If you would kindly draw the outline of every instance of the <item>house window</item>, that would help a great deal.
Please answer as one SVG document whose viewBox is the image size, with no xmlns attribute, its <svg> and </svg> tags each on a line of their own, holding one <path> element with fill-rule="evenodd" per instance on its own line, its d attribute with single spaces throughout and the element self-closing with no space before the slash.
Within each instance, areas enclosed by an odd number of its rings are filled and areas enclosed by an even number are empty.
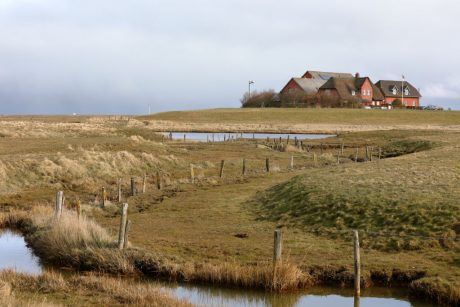
<svg viewBox="0 0 460 307">
<path fill-rule="evenodd" d="M 380 102 L 378 101 L 376 102 L 377 106 L 380 106 Z"/>
<path fill-rule="evenodd" d="M 352 96 L 355 96 L 356 93 L 353 89 L 351 92 Z"/>
<path fill-rule="evenodd" d="M 397 94 L 397 90 L 396 87 L 393 87 L 392 91 L 393 95 L 396 95 Z"/>
<path fill-rule="evenodd" d="M 405 94 L 405 95 L 409 95 L 409 90 L 406 86 L 405 92 L 404 90 Z"/>
<path fill-rule="evenodd" d="M 365 95 L 365 90 L 362 90 L 362 95 Z"/>
<path fill-rule="evenodd" d="M 371 95 L 371 91 L 369 89 L 367 92 L 368 93 L 366 94 L 370 96 Z"/>
</svg>

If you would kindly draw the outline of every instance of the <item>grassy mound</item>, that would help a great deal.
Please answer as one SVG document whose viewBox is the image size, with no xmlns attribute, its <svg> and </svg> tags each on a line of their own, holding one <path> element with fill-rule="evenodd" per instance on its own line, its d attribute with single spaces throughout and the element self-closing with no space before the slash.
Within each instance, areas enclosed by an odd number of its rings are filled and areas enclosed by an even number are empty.
<svg viewBox="0 0 460 307">
<path fill-rule="evenodd" d="M 458 240 L 460 219 L 459 205 L 456 200 L 460 194 L 459 181 L 455 168 L 444 167 L 430 161 L 426 161 L 426 157 L 410 157 L 406 156 L 402 159 L 392 159 L 375 163 L 368 163 L 357 165 L 349 165 L 327 170 L 315 170 L 308 174 L 296 177 L 289 181 L 278 185 L 260 194 L 250 202 L 260 219 L 276 221 L 281 224 L 295 224 L 323 236 L 350 238 L 350 229 L 360 230 L 363 246 L 393 251 L 402 250 L 414 250 L 426 247 L 441 247 L 449 249 L 459 248 Z"/>
</svg>

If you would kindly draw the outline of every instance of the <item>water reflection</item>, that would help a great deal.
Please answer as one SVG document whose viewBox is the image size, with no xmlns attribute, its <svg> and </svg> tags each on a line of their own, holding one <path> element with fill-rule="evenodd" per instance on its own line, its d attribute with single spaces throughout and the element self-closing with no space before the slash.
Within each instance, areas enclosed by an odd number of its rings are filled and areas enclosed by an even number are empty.
<svg viewBox="0 0 460 307">
<path fill-rule="evenodd" d="M 196 305 L 205 306 L 266 307 L 276 307 L 327 306 L 388 307 L 430 307 L 435 306 L 430 304 L 409 301 L 405 292 L 399 289 L 377 288 L 368 289 L 364 291 L 361 298 L 354 298 L 352 289 L 344 289 L 317 287 L 304 292 L 276 294 L 263 292 L 232 289 L 225 289 L 201 286 L 177 285 L 166 284 L 162 286 L 175 296 L 181 299 L 185 299 Z"/>
<path fill-rule="evenodd" d="M 36 274 L 40 274 L 42 270 L 39 260 L 28 247 L 22 236 L 10 230 L 2 230 L 0 233 L 0 270 L 5 269 L 12 269 L 18 272 Z"/>
<path fill-rule="evenodd" d="M 293 134 L 271 133 L 223 133 L 191 132 L 173 132 L 163 134 L 168 137 L 172 137 L 173 140 L 183 140 L 185 134 L 185 139 L 188 140 L 204 142 L 219 142 L 228 140 L 245 139 L 266 139 L 267 137 L 271 140 L 274 139 L 278 139 L 281 137 L 284 141 L 289 137 L 293 142 L 296 137 L 298 140 L 317 139 L 321 139 L 335 136 L 334 135 L 326 134 Z"/>
</svg>

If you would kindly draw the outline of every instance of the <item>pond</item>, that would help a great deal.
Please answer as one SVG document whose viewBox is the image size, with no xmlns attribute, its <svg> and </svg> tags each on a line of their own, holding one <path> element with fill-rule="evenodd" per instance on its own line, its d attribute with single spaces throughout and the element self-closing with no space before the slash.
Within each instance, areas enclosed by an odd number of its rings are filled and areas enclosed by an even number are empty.
<svg viewBox="0 0 460 307">
<path fill-rule="evenodd" d="M 409 301 L 406 292 L 400 289 L 378 288 L 363 289 L 361 300 L 355 301 L 353 297 L 353 289 L 348 289 L 317 287 L 303 291 L 279 294 L 260 291 L 219 288 L 215 287 L 168 283 L 158 283 L 158 285 L 173 296 L 178 298 L 187 300 L 193 304 L 201 306 L 238 307 L 285 307 L 318 306 L 326 307 L 330 306 L 393 307 L 430 307 L 435 305 Z M 28 247 L 24 239 L 21 235 L 10 230 L 2 230 L 0 234 L 0 269 L 12 269 L 22 273 L 39 274 L 44 271 L 39 260 Z"/>
<path fill-rule="evenodd" d="M 221 307 L 286 307 L 319 306 L 323 307 L 334 306 L 387 307 L 431 307 L 436 305 L 421 302 L 409 301 L 407 294 L 404 290 L 400 289 L 378 288 L 373 288 L 362 290 L 362 296 L 359 300 L 355 300 L 353 296 L 353 290 L 349 289 L 322 287 L 317 287 L 304 291 L 299 292 L 278 294 L 259 291 L 253 291 L 233 289 L 226 289 L 202 286 L 180 285 L 162 284 L 164 288 L 178 298 L 187 300 L 192 303 L 200 306 Z"/>
<path fill-rule="evenodd" d="M 21 235 L 10 230 L 0 230 L 0 270 L 7 269 L 12 269 L 18 272 L 24 273 L 39 274 L 42 272 L 42 267 L 39 260 L 28 247 L 24 239 Z"/>
<path fill-rule="evenodd" d="M 165 136 L 172 136 L 172 140 L 183 140 L 185 134 L 185 139 L 187 140 L 205 142 L 210 141 L 219 142 L 230 139 L 232 140 L 241 139 L 266 139 L 267 137 L 271 139 L 279 139 L 280 137 L 285 140 L 288 136 L 293 141 L 295 137 L 299 140 L 305 140 L 322 139 L 336 136 L 329 134 L 296 134 L 274 133 L 221 133 L 199 132 L 172 132 L 170 133 L 165 133 Z"/>
</svg>

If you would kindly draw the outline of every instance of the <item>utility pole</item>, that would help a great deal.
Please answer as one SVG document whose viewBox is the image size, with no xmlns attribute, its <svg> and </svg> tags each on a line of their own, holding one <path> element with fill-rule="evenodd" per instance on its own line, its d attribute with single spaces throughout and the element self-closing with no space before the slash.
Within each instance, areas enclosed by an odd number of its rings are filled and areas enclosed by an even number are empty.
<svg viewBox="0 0 460 307">
<path fill-rule="evenodd" d="M 251 96 L 251 85 L 255 83 L 254 82 L 253 80 L 249 80 L 248 84 L 249 88 L 248 93 L 249 99 Z"/>
<path fill-rule="evenodd" d="M 402 75 L 402 85 L 401 89 L 402 99 L 401 104 L 402 102 L 402 106 L 405 106 L 404 101 L 404 83 L 405 77 L 406 76 Z"/>
</svg>

